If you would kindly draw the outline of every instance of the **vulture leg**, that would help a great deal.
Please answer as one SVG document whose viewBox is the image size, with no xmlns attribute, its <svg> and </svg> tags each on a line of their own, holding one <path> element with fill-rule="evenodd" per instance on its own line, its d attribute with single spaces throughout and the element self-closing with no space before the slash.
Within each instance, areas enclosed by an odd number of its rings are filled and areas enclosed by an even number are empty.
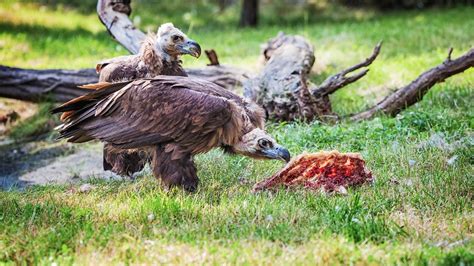
<svg viewBox="0 0 474 266">
<path fill-rule="evenodd" d="M 113 148 L 110 144 L 105 144 L 103 151 L 103 166 L 104 170 L 110 170 L 120 175 L 125 176 L 131 176 L 135 173 L 141 171 L 144 167 L 148 159 L 145 152 L 131 150 L 131 151 L 118 150 Z"/>
<path fill-rule="evenodd" d="M 174 186 L 179 186 L 190 192 L 192 192 L 197 189 L 199 181 L 197 174 L 197 170 L 191 154 L 184 154 L 180 159 L 172 159 L 171 153 L 166 152 L 164 147 L 159 146 L 153 151 L 152 166 L 153 173 L 156 178 L 161 178 L 163 184 L 166 188 L 170 188 Z"/>
</svg>

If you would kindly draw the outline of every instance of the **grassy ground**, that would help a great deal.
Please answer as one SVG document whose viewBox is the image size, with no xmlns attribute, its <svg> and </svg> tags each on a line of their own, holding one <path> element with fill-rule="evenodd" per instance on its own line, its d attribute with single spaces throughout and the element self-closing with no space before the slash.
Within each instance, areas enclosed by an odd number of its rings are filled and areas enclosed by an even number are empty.
<svg viewBox="0 0 474 266">
<path fill-rule="evenodd" d="M 202 263 L 281 264 L 466 264 L 474 264 L 473 224 L 474 162 L 474 119 L 473 100 L 474 74 L 471 70 L 434 87 L 422 101 L 395 118 L 382 117 L 362 123 L 339 123 L 335 125 L 294 123 L 268 125 L 271 133 L 295 155 L 301 152 L 336 149 L 361 152 L 377 179 L 373 186 L 350 191 L 348 196 L 328 196 L 297 190 L 255 194 L 250 193 L 253 183 L 272 174 L 282 166 L 280 162 L 256 161 L 241 157 L 230 157 L 216 151 L 197 157 L 201 186 L 197 193 L 189 194 L 177 190 L 165 193 L 150 175 L 128 182 L 93 181 L 97 188 L 84 194 L 65 186 L 34 187 L 25 191 L 0 192 L 0 262 L 15 262 L 103 264 L 112 262 L 198 264 Z M 360 110 L 384 96 L 393 88 L 411 80 L 424 70 L 444 60 L 449 46 L 456 47 L 454 57 L 473 46 L 474 36 L 473 7 L 444 11 L 438 10 L 382 14 L 362 11 L 340 19 L 331 18 L 290 20 L 277 27 L 270 22 L 255 30 L 236 30 L 232 25 L 232 17 L 220 27 L 214 24 L 208 25 L 177 17 L 184 29 L 205 48 L 215 48 L 224 62 L 256 69 L 260 44 L 280 30 L 304 35 L 315 44 L 317 60 L 314 77 L 316 81 L 367 56 L 377 41 L 384 40 L 382 53 L 364 79 L 334 95 L 335 109 L 342 114 Z M 94 14 L 88 15 L 71 10 L 57 10 L 26 4 L 20 5 L 6 1 L 0 5 L 0 63 L 10 65 L 35 68 L 68 68 L 91 67 L 99 59 L 123 54 L 124 50 L 108 37 Z M 146 29 L 152 21 L 160 21 L 147 6 L 137 6 L 134 11 L 141 16 L 142 28 Z M 185 58 L 185 65 L 203 66 L 206 60 Z"/>
</svg>

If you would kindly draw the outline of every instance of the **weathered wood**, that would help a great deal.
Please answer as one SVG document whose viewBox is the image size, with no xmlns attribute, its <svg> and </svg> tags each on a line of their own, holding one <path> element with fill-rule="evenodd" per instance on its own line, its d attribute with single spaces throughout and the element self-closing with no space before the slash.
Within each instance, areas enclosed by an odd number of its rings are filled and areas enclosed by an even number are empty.
<svg viewBox="0 0 474 266">
<path fill-rule="evenodd" d="M 205 50 L 205 53 L 208 58 L 210 62 L 210 63 L 206 65 L 211 66 L 216 66 L 220 65 L 217 54 L 214 49 L 209 49 L 211 50 Z"/>
<path fill-rule="evenodd" d="M 311 93 L 317 98 L 332 94 L 339 89 L 345 86 L 358 80 L 363 77 L 368 73 L 369 69 L 367 68 L 351 76 L 346 76 L 353 72 L 362 68 L 370 66 L 377 57 L 380 52 L 381 47 L 382 43 L 381 42 L 376 45 L 373 51 L 372 55 L 362 62 L 346 69 L 336 74 L 329 77 L 319 85 L 311 89 Z"/>
<path fill-rule="evenodd" d="M 352 76 L 347 76 L 349 73 L 370 65 L 376 58 L 380 50 L 380 44 L 376 46 L 372 55 L 363 62 L 344 70 L 337 74 L 330 77 L 319 86 L 312 84 L 307 81 L 315 59 L 313 48 L 309 42 L 301 36 L 289 35 L 280 32 L 276 37 L 271 39 L 263 46 L 262 53 L 266 63 L 260 75 L 244 83 L 244 95 L 260 104 L 266 111 L 267 115 L 270 119 L 288 121 L 297 119 L 310 120 L 317 119 L 322 120 L 337 117 L 332 111 L 329 95 L 338 89 L 361 78 L 367 73 L 366 69 Z"/>
<path fill-rule="evenodd" d="M 406 108 L 421 100 L 431 87 L 437 83 L 442 82 L 446 79 L 456 74 L 461 73 L 474 66 L 474 48 L 471 49 L 463 55 L 453 60 L 451 59 L 452 47 L 448 53 L 447 59 L 441 64 L 424 72 L 413 81 L 407 85 L 397 90 L 385 98 L 374 106 L 367 110 L 351 116 L 350 119 L 355 121 L 372 118 L 378 113 L 382 113 L 393 116 L 399 113 Z"/>
<path fill-rule="evenodd" d="M 130 15 L 131 11 L 130 4 L 131 0 L 98 0 L 97 7 L 97 12 L 100 20 L 105 26 L 108 31 L 114 38 L 116 40 L 129 51 L 133 54 L 138 53 L 141 41 L 145 38 L 145 34 L 133 25 L 128 16 Z"/>
<path fill-rule="evenodd" d="M 251 99 L 256 102 L 264 108 L 269 119 L 286 121 L 300 119 L 312 120 L 317 113 L 326 113 L 325 108 L 314 103 L 315 99 L 310 95 L 306 81 L 315 59 L 312 45 L 301 36 L 287 35 L 279 33 L 277 37 L 271 39 L 263 49 L 262 53 L 267 61 L 262 71 L 257 77 L 250 79 L 244 83 L 244 96 Z"/>
<path fill-rule="evenodd" d="M 82 95 L 88 91 L 85 89 L 78 88 L 77 85 L 84 84 L 93 83 L 98 81 L 98 77 L 94 69 L 68 70 L 53 69 L 47 70 L 35 70 L 15 68 L 0 66 L 0 97 L 4 97 L 17 99 L 35 102 L 43 100 L 47 97 L 48 99 L 59 102 L 63 102 Z"/>
</svg>

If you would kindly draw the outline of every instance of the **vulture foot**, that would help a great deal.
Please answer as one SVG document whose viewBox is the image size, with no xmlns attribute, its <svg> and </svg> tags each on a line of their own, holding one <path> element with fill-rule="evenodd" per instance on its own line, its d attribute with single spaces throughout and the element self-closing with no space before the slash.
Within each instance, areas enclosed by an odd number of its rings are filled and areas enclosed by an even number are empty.
<svg viewBox="0 0 474 266">
<path fill-rule="evenodd" d="M 122 176 L 127 176 L 132 177 L 134 173 L 140 172 L 145 166 L 148 160 L 147 155 L 145 151 L 140 151 L 120 150 L 114 149 L 110 144 L 105 144 L 103 152 L 103 164 L 104 170 L 110 170 L 113 172 Z"/>
<path fill-rule="evenodd" d="M 152 166 L 153 173 L 156 178 L 161 178 L 163 184 L 165 188 L 169 189 L 176 186 L 181 187 L 187 191 L 194 192 L 197 188 L 199 183 L 199 179 L 197 175 L 197 170 L 195 165 L 190 154 L 185 155 L 178 159 L 172 159 L 170 153 L 166 153 L 162 147 L 157 147 L 153 155 Z"/>
</svg>

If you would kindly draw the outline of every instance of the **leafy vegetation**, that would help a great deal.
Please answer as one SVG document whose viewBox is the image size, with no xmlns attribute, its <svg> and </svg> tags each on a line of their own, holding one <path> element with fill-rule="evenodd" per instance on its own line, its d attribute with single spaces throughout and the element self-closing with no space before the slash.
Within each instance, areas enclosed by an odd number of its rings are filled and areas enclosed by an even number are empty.
<svg viewBox="0 0 474 266">
<path fill-rule="evenodd" d="M 149 173 L 133 181 L 90 181 L 97 187 L 88 193 L 79 193 L 76 186 L 53 186 L 33 187 L 23 191 L 0 191 L 0 261 L 49 264 L 55 262 L 62 264 L 130 263 L 219 264 L 416 264 L 467 265 L 474 264 L 473 215 L 474 93 L 474 71 L 470 70 L 434 87 L 422 101 L 394 118 L 382 117 L 359 123 L 342 122 L 331 125 L 318 122 L 269 124 L 269 131 L 295 155 L 303 151 L 332 150 L 361 152 L 376 177 L 375 185 L 350 190 L 348 196 L 330 196 L 299 190 L 251 194 L 252 185 L 283 167 L 280 162 L 258 161 L 236 156 L 228 156 L 217 150 L 197 157 L 201 186 L 195 194 L 188 194 L 180 190 L 164 191 Z M 345 18 L 323 17 L 314 21 L 296 20 L 276 26 L 270 20 L 258 29 L 235 30 L 224 13 L 222 25 L 198 22 L 199 12 L 186 21 L 180 13 L 154 14 L 153 5 L 140 2 L 134 9 L 135 20 L 139 15 L 143 29 L 168 20 L 174 21 L 205 48 L 216 48 L 222 62 L 256 69 L 260 44 L 281 30 L 304 35 L 314 42 L 317 60 L 313 80 L 317 81 L 369 55 L 374 44 L 383 38 L 384 45 L 380 58 L 373 64 L 367 77 L 333 95 L 336 112 L 347 114 L 360 110 L 373 103 L 395 87 L 406 83 L 426 69 L 443 61 L 450 46 L 455 48 L 455 56 L 471 47 L 474 34 L 473 8 L 387 13 L 351 13 Z M 4 1 L 0 6 L 0 60 L 3 64 L 32 68 L 72 68 L 91 67 L 99 59 L 125 54 L 124 50 L 111 40 L 94 14 L 85 15 L 74 10 L 58 9 Z M 185 58 L 185 65 L 204 66 L 207 60 Z M 30 121 L 42 124 L 37 118 Z"/>
</svg>

